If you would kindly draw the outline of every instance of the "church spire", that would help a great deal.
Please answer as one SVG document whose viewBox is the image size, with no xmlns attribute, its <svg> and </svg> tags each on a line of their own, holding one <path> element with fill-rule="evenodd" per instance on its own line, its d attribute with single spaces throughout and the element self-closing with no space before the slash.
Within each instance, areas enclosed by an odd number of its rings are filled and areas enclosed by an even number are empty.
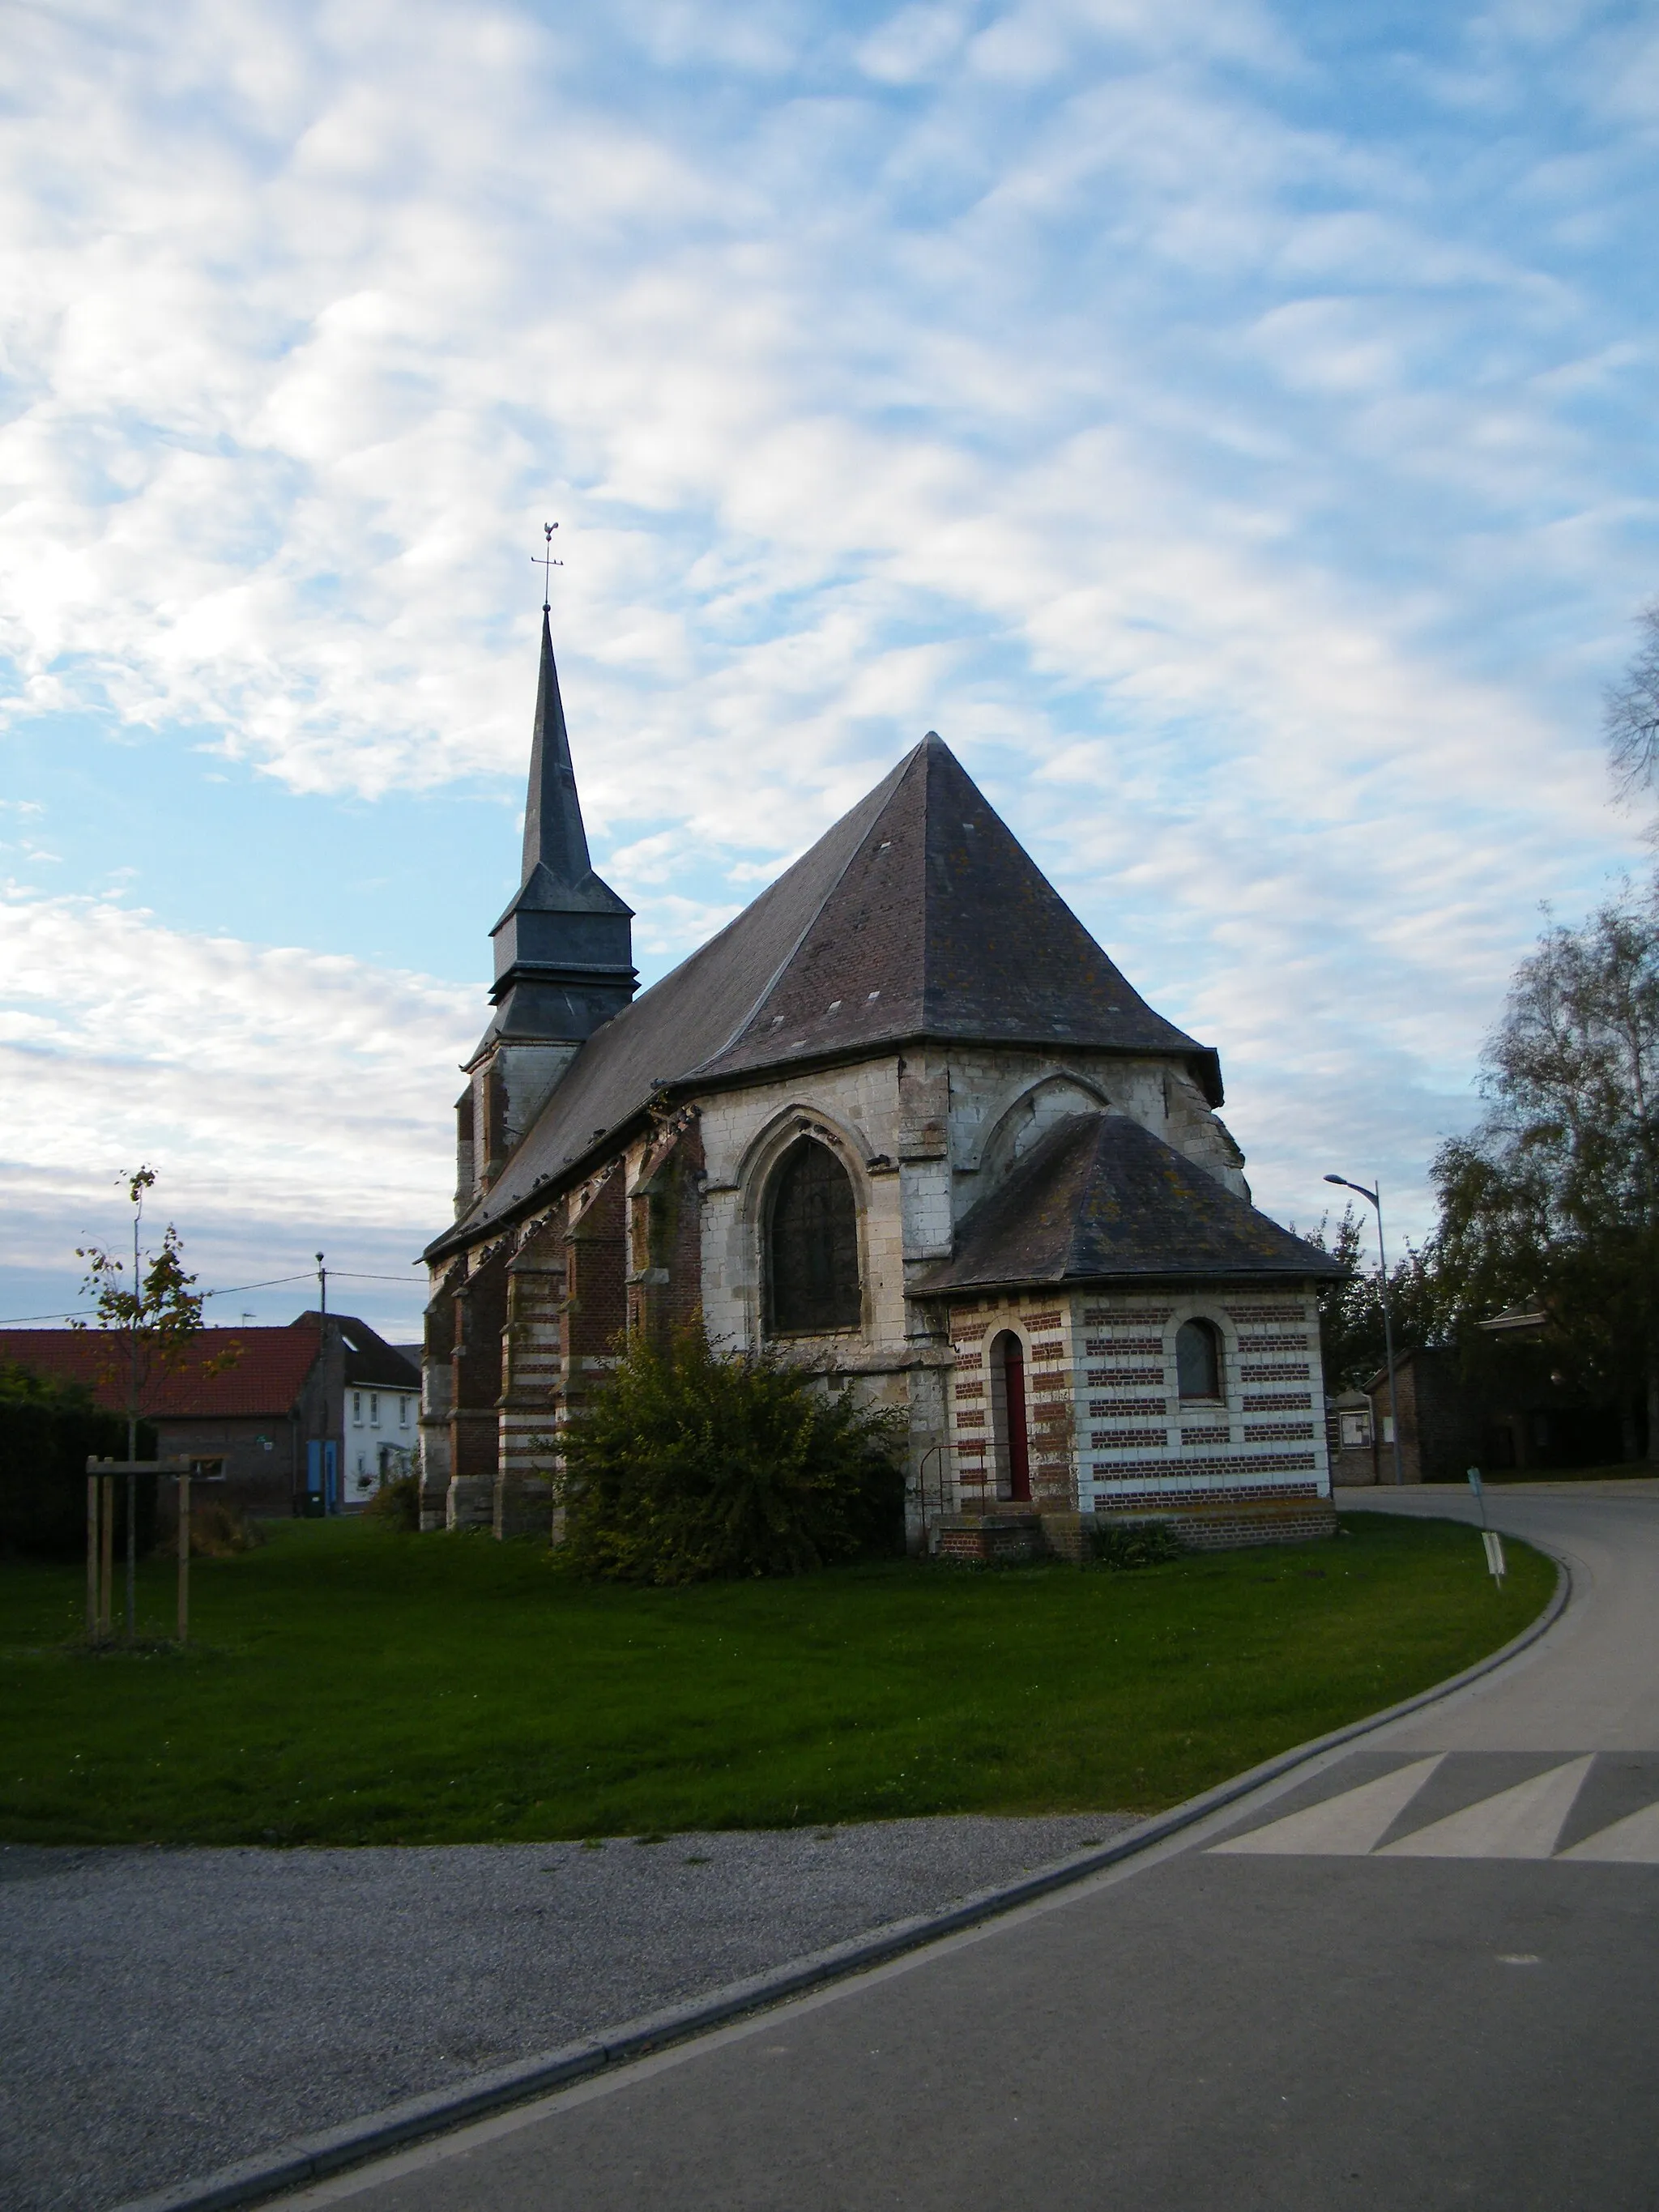
<svg viewBox="0 0 1659 2212">
<path fill-rule="evenodd" d="M 544 607 L 541 638 L 540 661 L 525 822 L 521 886 L 527 886 L 538 866 L 544 866 L 555 882 L 573 888 L 592 872 L 580 805 L 550 633 L 549 611 Z"/>
<path fill-rule="evenodd" d="M 495 950 L 495 980 L 491 994 L 497 1009 L 489 1036 L 579 1043 L 630 1000 L 638 982 L 631 956 L 631 909 L 592 870 L 577 791 L 547 611 L 544 605 L 537 699 L 526 799 L 520 886 L 491 933 Z"/>
</svg>

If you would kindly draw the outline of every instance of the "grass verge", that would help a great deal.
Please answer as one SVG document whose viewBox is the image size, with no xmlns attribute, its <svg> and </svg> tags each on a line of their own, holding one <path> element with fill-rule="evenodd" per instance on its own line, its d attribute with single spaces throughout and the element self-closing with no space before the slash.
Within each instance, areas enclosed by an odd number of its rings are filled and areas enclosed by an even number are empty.
<svg viewBox="0 0 1659 2212">
<path fill-rule="evenodd" d="M 0 1838 L 36 1844 L 349 1844 L 530 1840 L 954 1813 L 1155 1809 L 1444 1678 L 1516 1634 L 1547 1602 L 1554 1565 L 1512 1539 L 1504 1589 L 1488 1579 L 1478 1534 L 1460 1526 L 1360 1514 L 1335 1541 L 1195 1558 L 1127 1575 L 1047 1567 L 975 1574 L 898 1561 L 800 1579 L 647 1592 L 581 1585 L 555 1571 L 540 1548 L 472 1537 L 404 1537 L 356 1522 L 281 1523 L 264 1548 L 192 1570 L 193 1650 L 93 1656 L 72 1648 L 81 1584 L 75 1569 L 0 1565 Z M 147 1614 L 163 1620 L 172 1582 L 163 1563 L 141 1577 Z"/>
</svg>

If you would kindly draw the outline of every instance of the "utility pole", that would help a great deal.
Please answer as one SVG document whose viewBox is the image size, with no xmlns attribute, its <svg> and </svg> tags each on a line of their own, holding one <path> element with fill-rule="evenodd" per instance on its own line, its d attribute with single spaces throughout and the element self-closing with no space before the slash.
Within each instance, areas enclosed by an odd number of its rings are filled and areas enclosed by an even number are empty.
<svg viewBox="0 0 1659 2212">
<path fill-rule="evenodd" d="M 133 1322 L 130 1334 L 130 1358 L 127 1456 L 129 1470 L 125 1478 L 126 1527 L 125 1531 L 125 1632 L 128 1644 L 134 1642 L 136 1632 L 136 1515 L 137 1475 L 131 1470 L 137 1459 L 137 1434 L 139 1389 L 139 1326 L 141 1319 L 140 1231 L 143 1185 L 136 1178 L 133 1184 L 135 1197 L 133 1224 Z"/>
<path fill-rule="evenodd" d="M 1379 1243 L 1380 1292 L 1385 1337 L 1385 1353 L 1389 1385 L 1389 1422 L 1392 1431 L 1394 1478 L 1395 1486 L 1402 1486 L 1404 1481 L 1400 1437 L 1400 1421 L 1396 1392 L 1395 1364 L 1391 1322 L 1391 1307 L 1380 1194 L 1380 1178 L 1376 1188 L 1368 1188 L 1336 1174 L 1326 1174 L 1324 1181 L 1352 1190 L 1367 1200 L 1376 1212 Z"/>
</svg>

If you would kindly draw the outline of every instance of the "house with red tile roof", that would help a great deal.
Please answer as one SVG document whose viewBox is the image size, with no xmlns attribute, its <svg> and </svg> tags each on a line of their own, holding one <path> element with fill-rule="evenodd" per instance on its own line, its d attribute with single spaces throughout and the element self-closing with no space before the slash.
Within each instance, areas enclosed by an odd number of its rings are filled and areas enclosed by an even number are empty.
<svg viewBox="0 0 1659 2212">
<path fill-rule="evenodd" d="M 159 1452 L 222 1462 L 228 1503 L 267 1517 L 354 1510 L 367 1504 L 384 1481 L 410 1470 L 418 1419 L 419 1376 L 407 1358 L 356 1317 L 311 1311 L 285 1327 L 209 1328 L 198 1338 L 183 1368 L 151 1376 L 140 1410 L 157 1432 Z M 125 1411 L 127 1383 L 112 1341 L 97 1330 L 0 1329 L 0 1361 L 86 1387 L 101 1409 Z"/>
</svg>

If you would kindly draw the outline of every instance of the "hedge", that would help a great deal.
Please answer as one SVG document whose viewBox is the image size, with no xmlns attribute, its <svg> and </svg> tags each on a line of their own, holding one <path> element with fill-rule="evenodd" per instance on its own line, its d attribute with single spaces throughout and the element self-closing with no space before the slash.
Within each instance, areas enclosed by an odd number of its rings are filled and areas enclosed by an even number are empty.
<svg viewBox="0 0 1659 2212">
<path fill-rule="evenodd" d="M 97 1410 L 85 1389 L 40 1376 L 26 1367 L 0 1366 L 0 1554 L 62 1559 L 83 1553 L 86 1540 L 86 1460 L 92 1455 L 123 1459 L 128 1455 L 125 1417 Z M 137 1482 L 137 1546 L 143 1553 L 154 1543 L 156 1478 L 143 1477 Z M 125 1553 L 126 1482 L 117 1480 L 115 1541 L 118 1558 Z M 153 1425 L 138 1424 L 138 1457 L 155 1457 L 157 1441 Z"/>
</svg>

